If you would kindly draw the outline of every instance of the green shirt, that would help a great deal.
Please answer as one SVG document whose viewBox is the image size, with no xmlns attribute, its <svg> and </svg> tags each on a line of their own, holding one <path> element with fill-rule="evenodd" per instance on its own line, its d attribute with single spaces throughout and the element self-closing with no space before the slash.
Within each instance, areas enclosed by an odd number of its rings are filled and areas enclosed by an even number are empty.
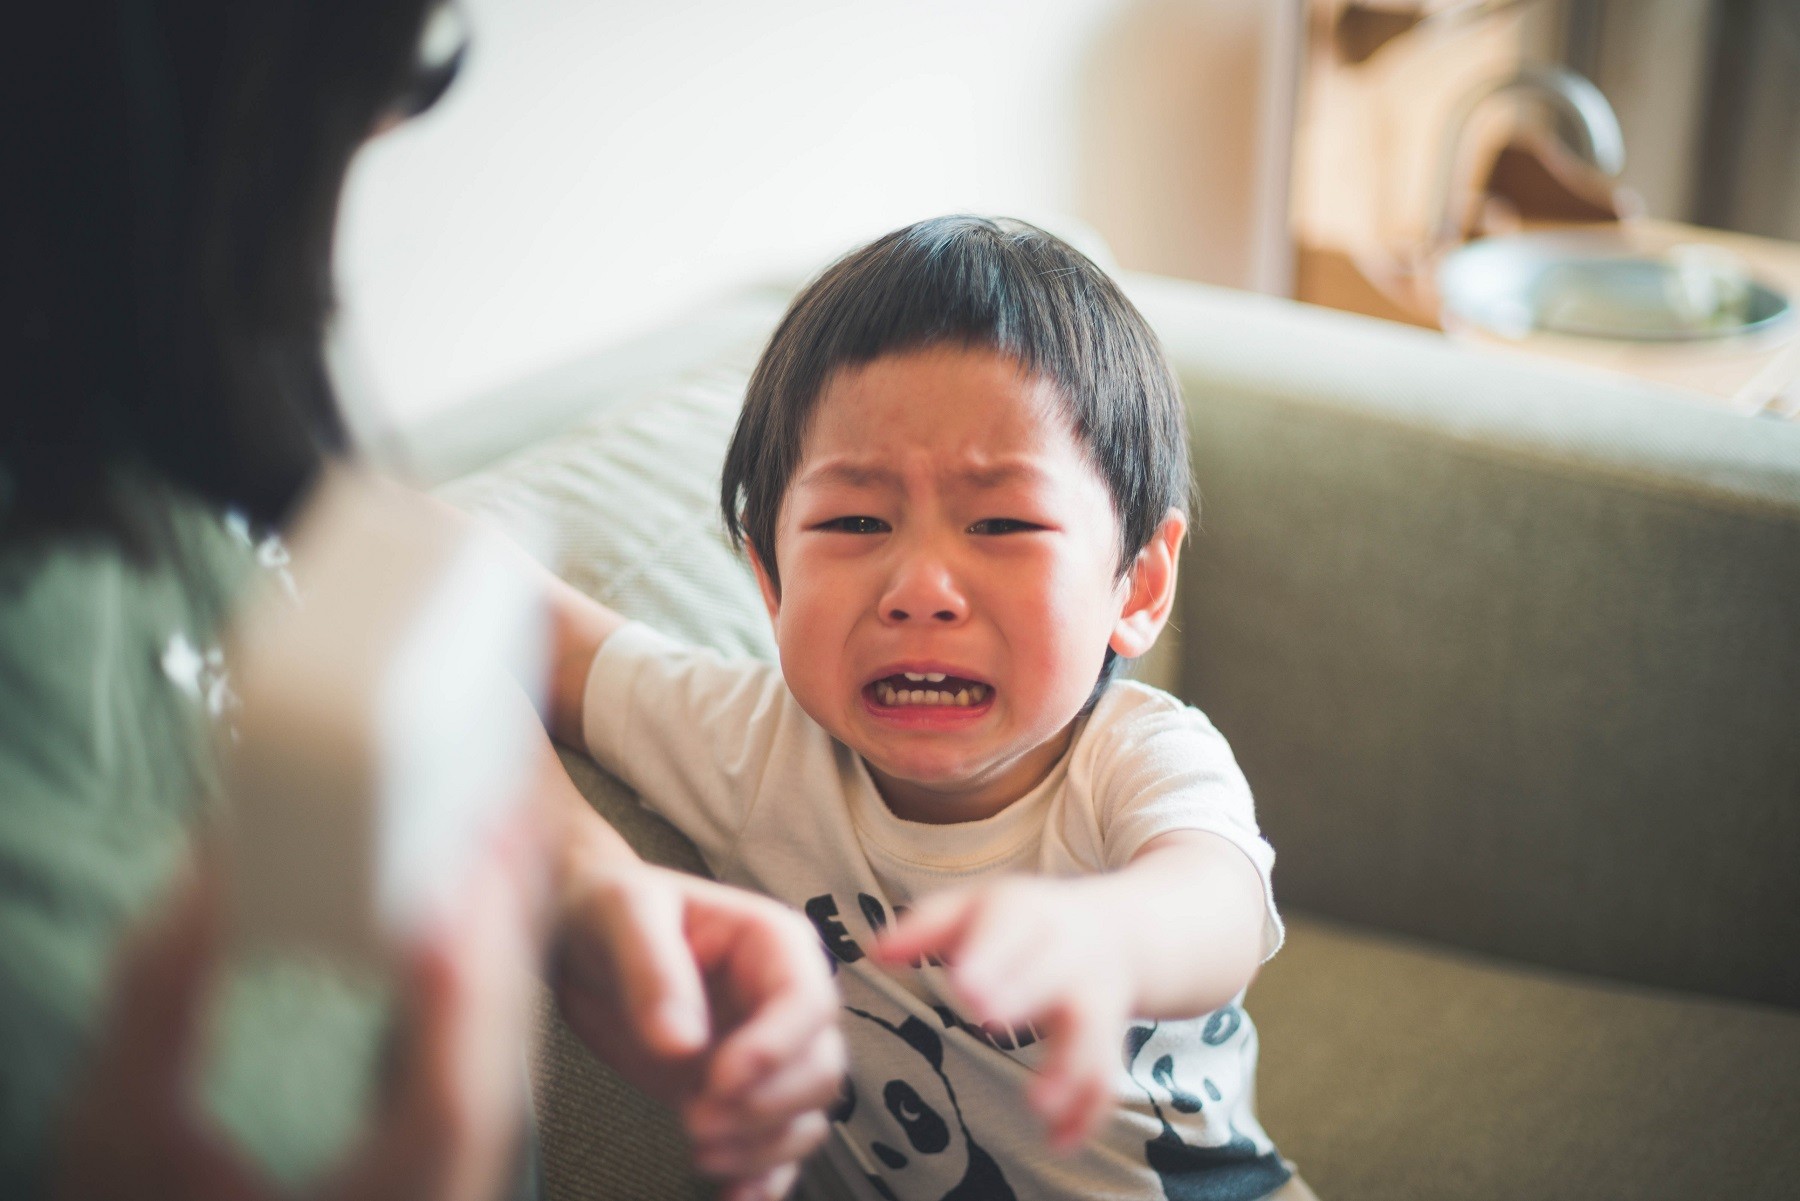
<svg viewBox="0 0 1800 1201">
<path fill-rule="evenodd" d="M 251 543 L 200 506 L 150 495 L 172 513 L 174 551 L 149 568 L 136 566 L 108 543 L 72 538 L 0 553 L 0 1197 L 29 1197 L 44 1192 L 47 1148 L 57 1113 L 94 1031 L 118 939 L 158 903 L 188 851 L 194 824 L 219 798 L 214 725 L 228 701 L 228 681 L 215 646 L 219 623 L 233 595 L 256 568 Z M 278 1183 L 298 1183 L 338 1156 L 364 1113 L 386 1013 L 378 991 L 292 961 L 233 964 L 218 984 L 214 1037 L 205 1076 L 207 1099 L 223 1124 Z"/>
</svg>

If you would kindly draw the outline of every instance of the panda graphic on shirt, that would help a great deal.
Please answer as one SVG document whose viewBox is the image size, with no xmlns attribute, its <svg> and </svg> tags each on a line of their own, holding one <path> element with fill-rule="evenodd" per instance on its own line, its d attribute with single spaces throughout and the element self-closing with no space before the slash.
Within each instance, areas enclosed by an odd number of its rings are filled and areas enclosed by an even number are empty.
<svg viewBox="0 0 1800 1201">
<path fill-rule="evenodd" d="M 1014 1201 L 1043 1187 L 1041 1179 L 1009 1180 L 1004 1164 L 1021 1152 L 1019 1122 L 1035 1122 L 1022 1103 L 996 1110 L 992 1081 L 957 1080 L 971 1065 L 968 1054 L 999 1055 L 1031 1071 L 1042 1051 L 1036 1029 L 987 1029 L 966 1021 L 929 988 L 924 995 L 870 970 L 844 919 L 855 911 L 873 934 L 886 926 L 887 908 L 873 896 L 858 893 L 853 911 L 826 895 L 812 897 L 802 908 L 815 923 L 846 996 L 844 1030 L 855 1066 L 830 1114 L 840 1143 L 850 1152 L 872 1192 L 886 1201 Z M 1122 1034 L 1119 1103 L 1129 1110 L 1107 1135 L 1109 1149 L 1142 1165 L 1165 1201 L 1251 1201 L 1279 1189 L 1292 1174 L 1247 1112 L 1239 1113 L 1226 1094 L 1254 1069 L 1254 1028 L 1235 1003 L 1198 1019 L 1132 1023 Z M 969 1086 L 989 1100 L 969 1108 Z M 935 964 L 914 965 L 929 976 Z"/>
<path fill-rule="evenodd" d="M 890 1035 L 917 1055 L 931 1071 L 892 1077 L 881 1084 L 878 1095 L 861 1095 L 848 1077 L 830 1117 L 850 1143 L 868 1158 L 881 1165 L 884 1175 L 867 1177 L 876 1192 L 885 1199 L 929 1197 L 942 1201 L 1014 1201 L 1015 1195 L 992 1156 L 977 1143 L 967 1125 L 945 1069 L 942 1035 L 918 1016 L 908 1016 L 896 1024 L 856 1007 L 846 1007 L 847 1018 Z"/>
</svg>

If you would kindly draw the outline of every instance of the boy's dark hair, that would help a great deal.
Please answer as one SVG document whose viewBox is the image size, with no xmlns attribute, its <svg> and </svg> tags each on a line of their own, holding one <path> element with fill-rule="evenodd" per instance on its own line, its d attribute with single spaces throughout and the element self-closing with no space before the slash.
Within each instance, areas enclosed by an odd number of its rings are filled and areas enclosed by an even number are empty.
<svg viewBox="0 0 1800 1201">
<path fill-rule="evenodd" d="M 1120 574 L 1127 570 L 1171 508 L 1188 510 L 1190 479 L 1183 401 L 1158 341 L 1137 309 L 1093 262 L 1060 239 L 1021 221 L 960 215 L 925 220 L 884 236 L 833 263 L 795 298 L 755 369 L 723 467 L 721 502 L 727 530 L 740 549 L 747 538 L 777 589 L 775 533 L 779 508 L 800 462 L 801 449 L 821 393 L 833 373 L 886 355 L 941 344 L 991 349 L 1056 383 L 1071 428 L 1110 491 L 1121 531 Z"/>
</svg>

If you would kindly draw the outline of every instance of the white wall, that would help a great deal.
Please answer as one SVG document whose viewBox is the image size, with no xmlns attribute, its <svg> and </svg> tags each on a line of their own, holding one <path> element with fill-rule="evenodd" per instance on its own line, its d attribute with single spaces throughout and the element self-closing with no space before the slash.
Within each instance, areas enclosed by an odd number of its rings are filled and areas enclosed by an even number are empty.
<svg viewBox="0 0 1800 1201">
<path fill-rule="evenodd" d="M 363 391 L 379 396 L 387 422 L 408 426 L 461 400 L 599 343 L 620 340 L 735 282 L 814 265 L 864 237 L 939 211 L 976 210 L 1040 217 L 1072 209 L 1075 84 L 1086 46 L 1122 0 L 469 0 L 476 45 L 464 75 L 433 114 L 376 140 L 359 159 L 346 200 L 338 271 L 349 345 Z"/>
<path fill-rule="evenodd" d="M 1185 278 L 1286 294 L 1292 285 L 1286 196 L 1302 21 L 1301 0 L 1137 0 L 1119 11 L 1092 48 L 1084 78 L 1077 174 L 1080 214 L 1104 235 L 1122 266 Z"/>
<path fill-rule="evenodd" d="M 1089 218 L 1119 251 L 1125 266 L 1245 284 L 1257 80 L 1254 12 L 1298 7 L 1298 0 L 465 0 L 476 38 L 465 74 L 432 114 L 377 140 L 359 159 L 346 200 L 339 261 L 351 402 L 378 397 L 379 425 L 408 427 L 527 373 L 629 336 L 737 282 L 813 268 L 857 241 L 921 217 L 955 210 L 1005 213 L 1050 223 L 1071 212 Z"/>
</svg>

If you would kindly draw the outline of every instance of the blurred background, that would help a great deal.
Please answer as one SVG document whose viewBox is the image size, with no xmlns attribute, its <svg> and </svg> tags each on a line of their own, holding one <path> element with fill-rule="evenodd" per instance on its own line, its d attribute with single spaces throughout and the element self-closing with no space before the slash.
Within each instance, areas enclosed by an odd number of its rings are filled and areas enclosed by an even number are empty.
<svg viewBox="0 0 1800 1201">
<path fill-rule="evenodd" d="M 462 78 L 432 115 L 381 138 L 358 160 L 340 239 L 341 342 L 385 423 L 426 425 L 513 379 L 633 337 L 721 291 L 767 279 L 795 280 L 857 241 L 926 215 L 959 210 L 1012 214 L 1103 242 L 1119 267 L 1280 294 L 1428 326 L 1439 325 L 1430 268 L 1452 243 L 1544 223 L 1654 221 L 1756 235 L 1736 250 L 1772 255 L 1760 272 L 1800 280 L 1800 164 L 1800 3 L 1784 0 L 671 0 L 463 0 L 474 41 Z M 1570 101 L 1567 71 L 1594 83 L 1614 113 L 1626 150 L 1621 168 L 1593 144 L 1593 107 Z"/>
</svg>

